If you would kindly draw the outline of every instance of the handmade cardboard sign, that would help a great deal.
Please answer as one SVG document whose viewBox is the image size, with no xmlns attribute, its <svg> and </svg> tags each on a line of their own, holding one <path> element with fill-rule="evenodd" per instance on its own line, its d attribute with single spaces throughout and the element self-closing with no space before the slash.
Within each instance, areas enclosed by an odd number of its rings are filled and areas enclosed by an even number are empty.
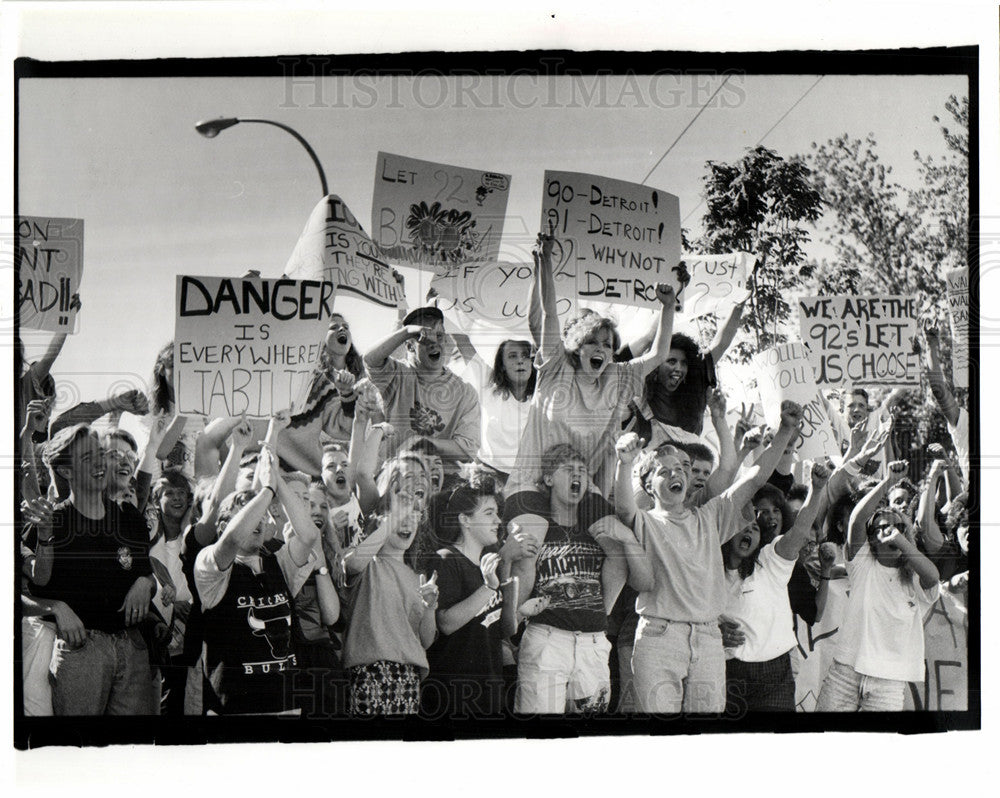
<svg viewBox="0 0 1000 798">
<path fill-rule="evenodd" d="M 394 276 L 394 269 L 382 260 L 378 249 L 339 195 L 331 194 L 321 200 L 314 208 L 285 268 L 285 276 L 298 279 L 326 280 L 333 283 L 337 290 L 353 293 L 376 304 L 394 308 L 404 292 Z"/>
<path fill-rule="evenodd" d="M 174 387 L 178 413 L 213 417 L 241 415 L 262 419 L 304 398 L 322 347 L 323 338 L 333 307 L 334 287 L 331 282 L 316 280 L 200 277 L 177 276 L 176 321 L 174 344 Z"/>
<path fill-rule="evenodd" d="M 838 457 L 840 453 L 814 374 L 806 348 L 799 342 L 778 345 L 759 354 L 752 360 L 758 375 L 757 383 L 766 421 L 772 427 L 776 427 L 779 422 L 781 402 L 787 400 L 794 401 L 802 406 L 804 423 L 797 441 L 797 451 L 802 459 L 825 461 L 825 456 Z"/>
<path fill-rule="evenodd" d="M 600 176 L 573 172 L 545 171 L 541 230 L 554 230 L 553 268 L 557 277 L 566 276 L 574 280 L 577 298 L 648 307 L 657 303 L 655 292 L 657 283 L 671 283 L 679 295 L 684 284 L 684 274 L 680 265 L 681 253 L 679 201 L 675 195 L 642 185 Z"/>
<path fill-rule="evenodd" d="M 437 267 L 476 261 L 494 261 L 498 256 L 510 185 L 510 175 L 443 164 L 379 152 L 377 160 L 372 210 L 372 236 L 386 261 L 432 271 Z"/>
<path fill-rule="evenodd" d="M 83 266 L 84 220 L 80 219 L 19 216 L 16 220 L 15 268 L 18 282 L 17 295 L 20 327 L 70 334 L 76 333 L 76 307 L 71 298 L 79 292 Z"/>
<path fill-rule="evenodd" d="M 962 267 L 946 272 L 948 302 L 952 334 L 952 362 L 954 386 L 958 388 L 969 388 L 969 301 L 968 268 Z"/>
<path fill-rule="evenodd" d="M 801 339 L 808 345 L 818 385 L 822 387 L 852 385 L 916 386 L 920 383 L 920 358 L 913 345 L 918 333 L 918 301 L 915 297 L 866 295 L 859 296 L 805 297 L 799 299 Z"/>
</svg>

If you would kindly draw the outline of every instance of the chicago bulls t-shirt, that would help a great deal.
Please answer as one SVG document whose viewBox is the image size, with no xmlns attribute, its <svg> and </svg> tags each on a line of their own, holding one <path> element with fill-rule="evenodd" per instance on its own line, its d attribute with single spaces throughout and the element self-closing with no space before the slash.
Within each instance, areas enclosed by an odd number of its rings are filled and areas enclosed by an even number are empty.
<svg viewBox="0 0 1000 798">
<path fill-rule="evenodd" d="M 273 555 L 260 556 L 260 572 L 256 573 L 245 561 L 238 558 L 228 570 L 220 571 L 214 561 L 214 547 L 199 552 L 195 567 L 195 577 L 204 607 L 204 637 L 207 647 L 207 668 L 212 683 L 221 701 L 221 712 L 228 714 L 273 713 L 292 709 L 290 693 L 291 677 L 296 661 L 291 644 L 295 618 L 292 608 L 292 600 L 279 564 Z M 217 590 L 222 582 L 226 589 L 220 598 Z"/>
</svg>

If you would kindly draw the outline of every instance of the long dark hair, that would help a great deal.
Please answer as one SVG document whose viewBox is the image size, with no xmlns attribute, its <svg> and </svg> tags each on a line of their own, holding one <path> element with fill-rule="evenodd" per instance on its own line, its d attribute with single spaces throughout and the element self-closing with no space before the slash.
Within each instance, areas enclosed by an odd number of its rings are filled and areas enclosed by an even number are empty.
<svg viewBox="0 0 1000 798">
<path fill-rule="evenodd" d="M 150 392 L 150 408 L 152 413 L 163 412 L 169 412 L 173 408 L 175 400 L 173 387 L 166 375 L 168 369 L 172 369 L 174 362 L 174 349 L 173 340 L 161 348 L 154 363 Z"/>
<path fill-rule="evenodd" d="M 703 357 L 696 342 L 686 334 L 676 333 L 671 336 L 670 349 L 676 349 L 684 353 L 688 369 L 686 377 L 671 394 L 665 391 L 658 378 L 658 369 L 654 369 L 647 377 L 645 383 L 646 396 L 652 404 L 658 398 L 663 402 L 668 402 L 677 415 L 680 423 L 675 425 L 685 429 L 700 429 L 706 405 L 705 387 L 702 380 L 691 379 L 694 370 L 703 368 Z"/>
<path fill-rule="evenodd" d="M 321 350 L 319 360 L 311 380 L 306 400 L 303 409 L 291 417 L 289 426 L 293 428 L 300 427 L 309 423 L 322 413 L 326 404 L 337 393 L 332 380 L 333 367 L 325 346 Z M 345 367 L 354 376 L 356 381 L 362 380 L 367 374 L 362 357 L 356 348 L 352 337 L 350 346 L 345 356 Z"/>
<path fill-rule="evenodd" d="M 514 386 L 505 368 L 503 358 L 505 348 L 508 344 L 526 346 L 530 356 L 532 345 L 527 340 L 506 339 L 500 344 L 496 352 L 490 381 L 493 386 L 493 393 L 505 398 L 514 394 Z M 533 362 L 531 364 L 531 372 L 527 385 L 525 395 L 526 400 L 532 397 L 535 391 L 537 376 L 537 370 Z"/>
</svg>

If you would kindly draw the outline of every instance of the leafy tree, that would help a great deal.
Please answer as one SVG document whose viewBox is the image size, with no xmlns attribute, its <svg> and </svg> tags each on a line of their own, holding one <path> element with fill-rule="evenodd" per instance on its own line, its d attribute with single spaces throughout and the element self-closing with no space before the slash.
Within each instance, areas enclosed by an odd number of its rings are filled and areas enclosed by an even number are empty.
<svg viewBox="0 0 1000 798">
<path fill-rule="evenodd" d="M 914 153 L 923 182 L 917 189 L 905 189 L 892 179 L 892 168 L 881 164 L 875 139 L 870 135 L 861 141 L 844 135 L 820 145 L 814 143 L 808 160 L 814 185 L 820 193 L 827 208 L 823 241 L 834 249 L 833 260 L 814 263 L 817 293 L 880 293 L 918 295 L 923 316 L 931 319 L 944 330 L 947 326 L 944 271 L 963 262 L 968 248 L 968 100 L 951 96 L 945 106 L 960 129 L 955 133 L 942 125 L 942 132 L 949 154 L 939 160 Z"/>
<path fill-rule="evenodd" d="M 803 247 L 811 239 L 806 224 L 818 220 L 821 212 L 820 194 L 811 181 L 809 170 L 801 158 L 785 159 L 763 146 L 756 146 L 733 164 L 709 161 L 703 182 L 707 211 L 703 219 L 705 231 L 697 243 L 704 252 L 745 251 L 755 253 L 758 260 L 750 279 L 751 295 L 748 312 L 744 314 L 743 329 L 752 334 L 753 342 L 737 343 L 736 351 L 742 361 L 749 359 L 754 354 L 786 339 L 781 328 L 789 317 L 790 307 L 785 298 L 793 296 L 811 273 Z"/>
</svg>

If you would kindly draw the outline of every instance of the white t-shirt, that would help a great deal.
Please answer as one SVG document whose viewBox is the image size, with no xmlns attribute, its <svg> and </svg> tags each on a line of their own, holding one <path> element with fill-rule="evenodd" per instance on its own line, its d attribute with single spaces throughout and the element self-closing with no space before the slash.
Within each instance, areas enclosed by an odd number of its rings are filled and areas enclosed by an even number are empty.
<svg viewBox="0 0 1000 798">
<path fill-rule="evenodd" d="M 727 598 L 725 615 L 739 623 L 746 640 L 741 646 L 725 650 L 727 657 L 747 662 L 766 662 L 786 653 L 796 645 L 787 587 L 795 562 L 781 557 L 774 549 L 779 536 L 760 551 L 756 567 L 749 577 L 741 579 L 737 570 L 726 570 Z"/>
<path fill-rule="evenodd" d="M 969 417 L 966 409 L 960 408 L 956 426 L 948 425 L 948 429 L 957 453 L 963 478 L 967 483 L 969 478 L 970 458 L 969 433 Z"/>
<path fill-rule="evenodd" d="M 478 393 L 481 413 L 481 440 L 478 457 L 486 465 L 508 474 L 513 470 L 521 437 L 529 415 L 530 401 L 521 402 L 509 395 L 505 398 L 494 390 L 495 386 L 490 382 L 490 368 L 477 354 L 468 363 L 461 375 Z"/>
<path fill-rule="evenodd" d="M 847 565 L 850 595 L 839 634 L 840 642 L 834 657 L 837 662 L 851 666 L 860 674 L 881 678 L 920 683 L 924 681 L 924 643 L 923 620 L 927 611 L 939 596 L 938 583 L 927 589 L 921 588 L 916 573 L 907 578 L 905 569 L 883 566 L 877 562 L 870 548 L 866 543 Z"/>
</svg>

